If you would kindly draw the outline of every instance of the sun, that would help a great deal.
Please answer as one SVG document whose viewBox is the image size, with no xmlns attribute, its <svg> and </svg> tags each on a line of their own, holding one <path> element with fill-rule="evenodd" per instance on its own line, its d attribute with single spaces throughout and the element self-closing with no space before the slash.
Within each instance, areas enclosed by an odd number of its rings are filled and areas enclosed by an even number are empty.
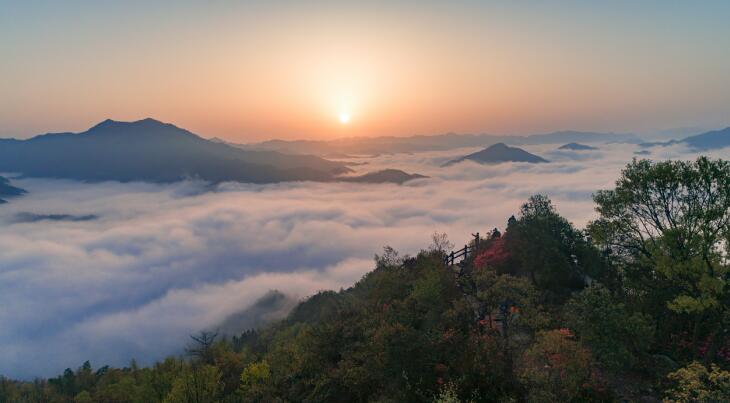
<svg viewBox="0 0 730 403">
<path fill-rule="evenodd" d="M 345 112 L 341 112 L 339 116 L 339 120 L 341 124 L 348 124 L 350 121 L 351 117 L 350 113 Z"/>
</svg>

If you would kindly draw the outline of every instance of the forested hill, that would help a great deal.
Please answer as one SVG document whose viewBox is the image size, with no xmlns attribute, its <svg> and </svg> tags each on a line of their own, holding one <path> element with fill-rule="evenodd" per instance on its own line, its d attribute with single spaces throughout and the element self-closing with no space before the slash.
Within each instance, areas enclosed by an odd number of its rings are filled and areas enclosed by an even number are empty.
<svg viewBox="0 0 730 403">
<path fill-rule="evenodd" d="M 389 247 L 375 259 L 375 268 L 348 290 L 321 292 L 298 304 L 286 319 L 227 340 L 207 332 L 193 337 L 186 357 L 170 358 L 149 368 L 93 368 L 89 363 L 49 380 L 32 383 L 0 381 L 0 396 L 7 401 L 98 402 L 515 402 L 658 401 L 730 401 L 728 245 L 730 238 L 730 164 L 701 158 L 694 162 L 631 162 L 613 188 L 594 195 L 599 217 L 581 231 L 559 215 L 547 196 L 532 196 L 502 230 L 474 239 L 463 262 L 445 259 L 452 247 L 444 235 L 435 234 L 433 244 L 414 256 L 401 256 Z"/>
</svg>

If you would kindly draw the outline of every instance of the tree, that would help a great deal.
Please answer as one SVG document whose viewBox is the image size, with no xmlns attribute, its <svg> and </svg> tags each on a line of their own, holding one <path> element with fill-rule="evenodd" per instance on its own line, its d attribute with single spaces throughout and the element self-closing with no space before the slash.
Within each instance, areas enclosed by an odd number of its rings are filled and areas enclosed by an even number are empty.
<svg viewBox="0 0 730 403">
<path fill-rule="evenodd" d="M 186 349 L 187 354 L 203 363 L 211 364 L 213 360 L 213 356 L 211 353 L 211 348 L 214 344 L 218 334 L 217 332 L 201 331 L 199 335 L 194 336 L 190 334 L 190 337 L 193 341 Z"/>
<path fill-rule="evenodd" d="M 271 372 L 269 364 L 265 360 L 257 362 L 254 362 L 248 365 L 240 375 L 240 388 L 247 400 L 260 401 L 266 401 L 267 397 L 270 401 L 270 394 L 272 393 L 271 378 Z"/>
<path fill-rule="evenodd" d="M 571 298 L 564 308 L 566 320 L 568 327 L 576 332 L 582 342 L 588 345 L 598 360 L 612 370 L 620 370 L 634 365 L 641 354 L 645 353 L 651 345 L 654 333 L 654 328 L 651 318 L 647 315 L 629 311 L 624 304 L 616 300 L 605 287 L 597 284 L 589 287 Z"/>
<path fill-rule="evenodd" d="M 728 282 L 728 247 L 730 239 L 730 163 L 701 157 L 694 162 L 680 161 L 653 162 L 646 160 L 635 160 L 624 169 L 614 189 L 600 191 L 593 196 L 601 218 L 589 224 L 589 230 L 595 241 L 608 251 L 619 267 L 624 287 L 633 295 L 648 293 L 648 299 L 658 301 L 673 312 L 690 315 L 694 321 L 693 349 L 696 356 L 699 337 L 703 329 L 708 330 L 712 344 L 706 356 L 706 362 L 712 361 L 728 330 L 728 302 L 730 298 L 730 286 Z"/>
<path fill-rule="evenodd" d="M 434 232 L 432 235 L 432 243 L 429 247 L 429 251 L 441 254 L 447 253 L 449 250 L 453 249 L 454 245 L 448 238 L 447 234 L 445 233 Z"/>
<path fill-rule="evenodd" d="M 515 261 L 510 273 L 527 276 L 536 287 L 547 292 L 557 302 L 566 300 L 571 292 L 582 288 L 588 277 L 596 278 L 601 275 L 602 263 L 597 251 L 573 225 L 557 213 L 548 197 L 541 195 L 534 195 L 522 206 L 518 219 L 510 220 L 504 236 L 505 250 Z"/>
<path fill-rule="evenodd" d="M 180 376 L 173 383 L 172 389 L 165 399 L 163 403 L 213 403 L 219 401 L 220 383 L 221 373 L 215 366 L 207 365 L 198 365 L 186 368 Z"/>
<path fill-rule="evenodd" d="M 531 333 L 547 326 L 547 317 L 538 301 L 538 293 L 528 279 L 513 276 L 506 274 L 499 275 L 493 270 L 487 268 L 476 270 L 473 275 L 476 288 L 476 296 L 481 305 L 482 309 L 489 319 L 494 319 L 498 312 L 500 305 L 507 303 L 512 306 L 516 313 L 513 324 L 521 330 L 526 330 Z"/>
</svg>

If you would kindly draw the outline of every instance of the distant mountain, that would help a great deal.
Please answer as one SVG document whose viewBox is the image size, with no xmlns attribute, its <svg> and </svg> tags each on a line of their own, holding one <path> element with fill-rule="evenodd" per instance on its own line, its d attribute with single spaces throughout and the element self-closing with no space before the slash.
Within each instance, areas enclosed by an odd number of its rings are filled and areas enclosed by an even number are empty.
<svg viewBox="0 0 730 403">
<path fill-rule="evenodd" d="M 360 176 L 348 177 L 343 177 L 342 180 L 344 181 L 364 183 L 394 183 L 401 184 L 411 180 L 424 178 L 428 177 L 417 174 L 409 174 L 403 171 L 395 169 L 386 169 L 384 170 L 368 173 Z"/>
<path fill-rule="evenodd" d="M 711 131 L 705 133 L 684 138 L 681 142 L 686 144 L 695 149 L 700 150 L 706 150 L 722 148 L 730 146 L 730 127 L 721 130 Z"/>
<path fill-rule="evenodd" d="M 630 134 L 605 133 L 595 132 L 565 131 L 560 131 L 556 132 L 531 135 L 523 137 L 513 137 L 513 141 L 506 141 L 506 143 L 516 145 L 531 145 L 550 144 L 573 143 L 640 143 L 641 141 L 636 135 Z"/>
<path fill-rule="evenodd" d="M 707 128 L 697 127 L 695 126 L 691 127 L 680 127 L 665 129 L 647 133 L 642 135 L 643 138 L 649 139 L 655 141 L 666 141 L 682 139 L 682 138 L 699 133 L 707 132 L 709 130 Z"/>
<path fill-rule="evenodd" d="M 649 142 L 638 144 L 644 148 L 648 148 L 660 146 L 669 146 L 677 144 L 684 144 L 697 151 L 703 151 L 728 147 L 730 146 L 730 127 L 720 130 L 711 131 L 684 138 L 680 140 L 673 140 L 662 142 Z"/>
<path fill-rule="evenodd" d="M 266 183 L 303 180 L 328 181 L 350 171 L 344 164 L 306 155 L 288 155 L 273 151 L 260 151 L 244 150 L 204 139 L 186 130 L 151 119 L 132 122 L 122 122 L 107 120 L 82 133 L 54 133 L 37 136 L 27 140 L 0 139 L 0 172 L 17 172 L 29 177 L 65 178 L 86 181 L 135 181 L 170 182 L 188 178 L 198 178 L 212 182 L 233 181 L 257 183 Z"/>
<path fill-rule="evenodd" d="M 522 149 L 508 146 L 502 142 L 491 146 L 485 149 L 448 162 L 444 165 L 449 165 L 460 162 L 465 160 L 469 160 L 485 164 L 494 164 L 506 162 L 517 162 L 540 163 L 544 163 L 548 161 L 536 155 L 530 153 Z"/>
<path fill-rule="evenodd" d="M 325 141 L 299 140 L 288 141 L 284 140 L 272 140 L 260 143 L 250 144 L 234 144 L 234 146 L 245 149 L 260 150 L 273 150 L 288 153 L 317 155 L 322 157 L 342 155 L 356 156 L 447 150 L 466 147 L 486 147 L 500 142 L 512 145 L 530 145 L 575 143 L 641 143 L 640 139 L 634 135 L 628 134 L 568 131 L 560 131 L 551 133 L 522 136 L 513 136 L 482 134 L 458 134 L 452 133 L 430 136 L 388 137 L 372 137 L 344 138 Z"/>
<path fill-rule="evenodd" d="M 27 192 L 25 190 L 11 185 L 9 180 L 7 178 L 0 176 L 0 204 L 6 203 L 8 201 L 3 198 L 21 196 Z"/>
<path fill-rule="evenodd" d="M 573 142 L 561 146 L 557 149 L 564 150 L 571 150 L 575 151 L 590 150 L 597 150 L 597 147 L 590 146 L 578 143 Z"/>
</svg>

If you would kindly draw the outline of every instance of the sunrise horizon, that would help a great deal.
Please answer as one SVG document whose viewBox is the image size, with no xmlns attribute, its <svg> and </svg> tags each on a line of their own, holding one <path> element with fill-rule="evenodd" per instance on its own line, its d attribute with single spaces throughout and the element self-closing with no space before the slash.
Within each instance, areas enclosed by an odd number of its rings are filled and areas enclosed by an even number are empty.
<svg viewBox="0 0 730 403">
<path fill-rule="evenodd" d="M 270 141 L 329 141 L 353 139 L 373 139 L 385 137 L 407 138 L 412 137 L 434 137 L 446 135 L 487 136 L 497 137 L 506 136 L 525 136 L 572 132 L 591 133 L 621 134 L 643 136 L 649 139 L 660 137 L 673 138 L 683 135 L 696 134 L 713 130 L 720 130 L 730 127 L 730 123 L 720 125 L 716 127 L 688 125 L 673 127 L 665 127 L 641 131 L 621 130 L 605 130 L 586 128 L 565 127 L 552 129 L 537 129 L 533 131 L 512 131 L 500 132 L 488 130 L 466 131 L 447 130 L 442 132 L 420 133 L 385 134 L 347 134 L 347 127 L 330 137 L 317 136 L 313 137 L 307 137 L 294 135 L 286 136 L 263 137 L 259 136 L 227 136 L 212 134 L 194 130 L 180 125 L 173 121 L 168 121 L 151 116 L 143 116 L 124 119 L 107 117 L 73 129 L 59 128 L 53 130 L 30 134 L 6 137 L 22 140 L 51 133 L 78 133 L 83 132 L 102 122 L 109 121 L 129 123 L 147 120 L 152 120 L 182 128 L 204 138 L 225 140 L 233 143 L 252 144 Z M 350 125 L 349 118 L 347 122 L 339 122 L 343 125 Z M 336 119 L 342 119 L 339 115 Z M 241 137 L 244 141 L 238 141 Z"/>
</svg>

